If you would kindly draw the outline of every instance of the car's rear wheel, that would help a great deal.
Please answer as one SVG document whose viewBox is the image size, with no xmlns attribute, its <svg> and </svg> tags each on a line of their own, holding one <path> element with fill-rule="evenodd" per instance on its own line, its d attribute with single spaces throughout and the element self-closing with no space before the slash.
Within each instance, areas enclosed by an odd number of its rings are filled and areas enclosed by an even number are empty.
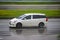
<svg viewBox="0 0 60 40">
<path fill-rule="evenodd" d="M 21 23 L 17 23 L 16 26 L 16 28 L 22 28 L 22 24 Z"/>
<path fill-rule="evenodd" d="M 39 28 L 43 28 L 44 27 L 44 23 L 42 22 L 39 23 Z"/>
</svg>

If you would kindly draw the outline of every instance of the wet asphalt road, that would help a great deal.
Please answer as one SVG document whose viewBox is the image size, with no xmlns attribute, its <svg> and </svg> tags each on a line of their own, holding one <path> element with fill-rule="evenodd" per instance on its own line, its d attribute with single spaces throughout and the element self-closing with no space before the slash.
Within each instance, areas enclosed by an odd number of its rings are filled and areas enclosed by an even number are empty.
<svg viewBox="0 0 60 40">
<path fill-rule="evenodd" d="M 47 28 L 39 28 L 41 29 L 37 28 L 24 28 L 20 29 L 14 28 L 9 28 L 8 23 L 10 19 L 0 19 L 0 40 L 57 40 L 57 34 L 60 34 L 60 19 L 56 19 L 58 18 L 54 19 L 49 19 L 47 26 Z"/>
</svg>

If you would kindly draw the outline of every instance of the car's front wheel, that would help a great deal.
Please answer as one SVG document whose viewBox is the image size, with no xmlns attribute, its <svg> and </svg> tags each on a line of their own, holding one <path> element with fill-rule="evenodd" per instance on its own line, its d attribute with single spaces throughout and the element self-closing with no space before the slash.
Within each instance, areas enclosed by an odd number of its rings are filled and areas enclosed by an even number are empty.
<svg viewBox="0 0 60 40">
<path fill-rule="evenodd" d="M 16 26 L 18 28 L 22 28 L 22 24 L 21 23 L 17 23 Z"/>
</svg>

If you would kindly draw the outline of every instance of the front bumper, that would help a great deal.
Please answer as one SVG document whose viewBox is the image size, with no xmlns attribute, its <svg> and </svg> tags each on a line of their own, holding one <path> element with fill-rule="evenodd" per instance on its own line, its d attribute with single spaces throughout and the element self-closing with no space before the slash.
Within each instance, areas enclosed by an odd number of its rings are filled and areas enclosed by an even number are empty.
<svg viewBox="0 0 60 40">
<path fill-rule="evenodd" d="M 9 27 L 16 27 L 15 23 L 9 22 Z"/>
<path fill-rule="evenodd" d="M 10 27 L 17 27 L 13 24 L 12 24 L 10 25 L 8 26 Z"/>
</svg>

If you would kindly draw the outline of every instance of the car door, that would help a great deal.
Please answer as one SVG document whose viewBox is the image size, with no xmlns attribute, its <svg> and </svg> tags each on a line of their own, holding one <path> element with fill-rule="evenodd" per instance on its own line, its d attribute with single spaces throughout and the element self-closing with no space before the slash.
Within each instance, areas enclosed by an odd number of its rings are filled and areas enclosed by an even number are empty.
<svg viewBox="0 0 60 40">
<path fill-rule="evenodd" d="M 38 25 L 41 20 L 40 21 L 39 15 L 33 15 L 32 20 L 33 26 L 38 26 Z"/>
<path fill-rule="evenodd" d="M 27 15 L 29 16 L 24 17 L 22 23 L 23 26 L 29 26 L 27 27 L 31 26 L 32 21 L 31 20 L 31 15 Z"/>
</svg>

